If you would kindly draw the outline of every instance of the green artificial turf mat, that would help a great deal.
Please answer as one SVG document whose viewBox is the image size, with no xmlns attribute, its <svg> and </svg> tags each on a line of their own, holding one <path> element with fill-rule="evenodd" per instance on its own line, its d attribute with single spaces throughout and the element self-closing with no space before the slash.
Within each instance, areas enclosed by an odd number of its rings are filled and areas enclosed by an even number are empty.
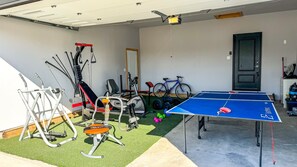
<svg viewBox="0 0 297 167">
<path fill-rule="evenodd" d="M 179 115 L 172 115 L 166 118 L 160 123 L 154 123 L 153 118 L 157 113 L 150 113 L 146 115 L 146 118 L 139 119 L 139 128 L 128 132 L 119 130 L 117 122 L 109 121 L 117 128 L 116 135 L 124 138 L 120 141 L 126 145 L 122 146 L 108 140 L 100 145 L 93 155 L 104 155 L 104 159 L 93 159 L 85 157 L 80 154 L 81 150 L 87 153 L 91 150 L 93 140 L 83 133 L 83 127 L 76 126 L 78 133 L 78 138 L 74 141 L 69 142 L 57 148 L 50 148 L 44 143 L 42 139 L 35 138 L 18 141 L 19 136 L 9 139 L 4 139 L 0 140 L 0 151 L 6 152 L 12 154 L 31 159 L 38 160 L 61 167 L 88 166 L 86 167 L 101 166 L 105 166 L 109 167 L 114 166 L 118 166 L 122 167 L 127 165 L 139 156 L 163 136 L 176 126 L 183 118 Z M 73 134 L 68 127 L 63 124 L 55 127 L 54 130 L 62 132 L 66 126 L 68 136 L 69 138 Z M 79 121 L 80 117 L 73 119 L 73 123 Z M 148 110 L 153 111 L 149 106 Z M 63 138 L 57 141 L 64 140 Z M 156 112 L 162 112 L 161 110 Z M 122 126 L 124 126 L 123 122 Z"/>
</svg>

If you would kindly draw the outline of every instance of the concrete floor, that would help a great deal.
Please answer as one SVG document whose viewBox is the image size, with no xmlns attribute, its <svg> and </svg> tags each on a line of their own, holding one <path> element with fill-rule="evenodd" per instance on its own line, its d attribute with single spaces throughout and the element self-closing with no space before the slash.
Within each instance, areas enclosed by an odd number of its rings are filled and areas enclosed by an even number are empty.
<svg viewBox="0 0 297 167">
<path fill-rule="evenodd" d="M 182 167 L 196 167 L 198 166 L 189 159 L 179 150 L 173 145 L 165 138 L 161 138 L 160 140 L 153 145 L 146 151 L 127 166 L 128 167 L 173 167 L 177 166 Z"/>
<path fill-rule="evenodd" d="M 202 139 L 197 139 L 197 117 L 193 117 L 187 124 L 187 135 L 188 153 L 185 155 L 199 167 L 212 167 L 216 166 L 225 167 L 250 167 L 259 166 L 259 147 L 256 146 L 255 127 L 255 122 L 250 121 L 226 119 L 210 118 L 210 120 L 206 126 L 208 131 L 201 133 Z M 263 153 L 262 166 L 265 167 L 273 166 L 278 167 L 297 167 L 297 117 L 290 117 L 286 114 L 286 110 L 279 104 L 275 104 L 283 123 L 273 123 L 273 129 L 275 144 L 275 151 L 274 151 L 276 163 L 277 164 L 273 165 L 271 128 L 269 123 L 264 123 Z M 165 136 L 165 137 L 182 152 L 184 149 L 183 127 L 181 123 L 178 126 Z"/>
<path fill-rule="evenodd" d="M 28 158 L 24 158 L 17 156 L 1 152 L 0 153 L 0 166 L 3 167 L 55 167 L 53 166 L 40 161 L 27 159 Z"/>
<path fill-rule="evenodd" d="M 201 133 L 202 139 L 197 139 L 197 117 L 193 117 L 187 124 L 187 133 L 188 153 L 183 155 L 184 145 L 182 123 L 181 123 L 164 137 L 167 139 L 161 139 L 147 151 L 129 165 L 127 166 L 150 166 L 154 167 L 161 166 L 182 166 L 189 167 L 187 166 L 212 167 L 216 166 L 223 167 L 257 167 L 259 164 L 259 147 L 256 146 L 256 140 L 254 132 L 254 122 L 241 120 L 223 119 L 211 118 L 207 125 L 207 131 Z M 275 155 L 276 165 L 272 164 L 271 133 L 269 123 L 264 123 L 263 154 L 263 167 L 268 167 L 272 166 L 277 167 L 297 167 L 297 117 L 290 117 L 286 114 L 286 110 L 282 108 L 280 104 L 276 104 L 276 107 L 283 122 L 284 123 L 274 123 L 273 128 L 275 143 Z M 37 166 L 46 166 L 46 164 L 10 155 L 0 153 L 0 166 L 18 167 L 19 166 L 34 166 L 37 162 Z M 165 148 L 161 150 L 160 148 Z"/>
</svg>

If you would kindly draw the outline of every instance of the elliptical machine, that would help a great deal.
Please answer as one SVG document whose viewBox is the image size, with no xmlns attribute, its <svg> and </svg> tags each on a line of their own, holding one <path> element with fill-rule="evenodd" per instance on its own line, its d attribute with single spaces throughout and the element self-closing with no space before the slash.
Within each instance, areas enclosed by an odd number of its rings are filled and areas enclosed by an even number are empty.
<svg viewBox="0 0 297 167">
<path fill-rule="evenodd" d="M 29 90 L 28 85 L 22 74 L 19 74 L 25 85 L 25 90 L 18 89 L 18 92 L 27 110 L 27 116 L 26 121 L 18 141 L 20 141 L 24 139 L 31 138 L 35 137 L 42 138 L 45 143 L 50 147 L 58 147 L 68 142 L 76 140 L 77 136 L 77 131 L 67 114 L 63 108 L 60 103 L 62 99 L 62 96 L 64 91 L 58 88 L 54 89 L 50 87 L 45 88 L 43 82 L 40 77 L 36 74 L 37 78 L 39 78 L 42 84 L 41 88 L 37 89 Z M 56 137 L 66 137 L 67 135 L 66 131 L 62 132 L 55 132 L 49 129 L 52 124 L 52 118 L 58 113 L 64 121 L 64 122 L 68 124 L 70 128 L 73 132 L 73 137 L 67 139 L 61 142 L 55 144 L 51 142 L 56 140 Z M 29 129 L 29 125 L 31 120 L 33 121 L 36 127 L 36 131 L 30 133 Z M 49 112 L 49 118 L 46 118 L 46 112 Z M 49 110 L 46 106 L 46 101 L 49 105 Z M 26 130 L 28 135 L 29 136 L 24 137 Z M 56 101 L 54 105 L 52 105 L 52 101 Z"/>
</svg>

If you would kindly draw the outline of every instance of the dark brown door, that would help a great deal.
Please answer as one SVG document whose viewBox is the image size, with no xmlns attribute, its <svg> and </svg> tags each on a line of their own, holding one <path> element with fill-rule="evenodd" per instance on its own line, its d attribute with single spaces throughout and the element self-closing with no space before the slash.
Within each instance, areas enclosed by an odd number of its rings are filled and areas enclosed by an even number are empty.
<svg viewBox="0 0 297 167">
<path fill-rule="evenodd" d="M 256 33 L 237 34 L 233 35 L 233 90 L 243 90 L 260 91 L 261 87 L 261 53 L 262 39 L 262 35 L 261 31 Z"/>
</svg>

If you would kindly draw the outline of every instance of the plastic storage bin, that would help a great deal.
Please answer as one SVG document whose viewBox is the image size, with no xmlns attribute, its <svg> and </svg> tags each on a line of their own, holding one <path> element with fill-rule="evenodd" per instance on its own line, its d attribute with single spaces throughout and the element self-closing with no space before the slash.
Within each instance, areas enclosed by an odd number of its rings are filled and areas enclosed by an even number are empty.
<svg viewBox="0 0 297 167">
<path fill-rule="evenodd" d="M 292 110 L 293 107 L 297 107 L 297 101 L 291 101 L 288 99 L 286 99 L 287 106 L 287 110 L 289 111 L 293 111 Z"/>
</svg>

